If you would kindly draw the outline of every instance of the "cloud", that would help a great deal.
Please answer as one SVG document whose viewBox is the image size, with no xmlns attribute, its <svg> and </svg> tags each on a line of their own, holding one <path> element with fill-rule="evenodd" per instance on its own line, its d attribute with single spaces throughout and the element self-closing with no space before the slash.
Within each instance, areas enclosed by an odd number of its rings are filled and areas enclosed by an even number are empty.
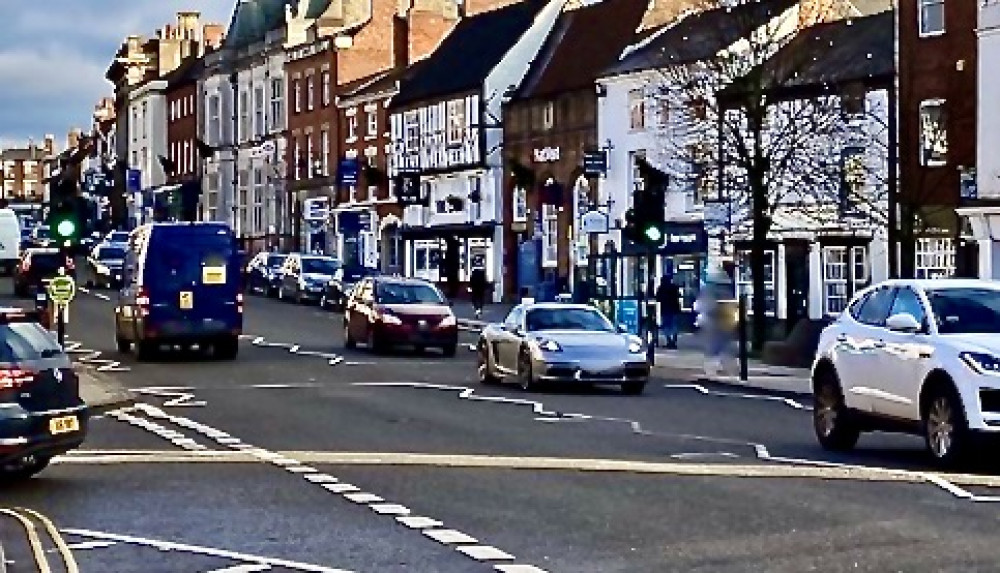
<svg viewBox="0 0 1000 573">
<path fill-rule="evenodd" d="M 236 0 L 42 0 L 11 0 L 18 4 L 17 9 L 9 11 L 0 18 L 0 77 L 3 83 L 0 92 L 0 146 L 33 138 L 37 141 L 46 133 L 54 133 L 60 140 L 71 127 L 88 127 L 94 104 L 102 97 L 111 94 L 112 87 L 103 77 L 121 42 L 131 33 L 151 37 L 166 24 L 174 22 L 176 11 L 192 10 L 201 12 L 203 22 L 228 23 Z"/>
</svg>

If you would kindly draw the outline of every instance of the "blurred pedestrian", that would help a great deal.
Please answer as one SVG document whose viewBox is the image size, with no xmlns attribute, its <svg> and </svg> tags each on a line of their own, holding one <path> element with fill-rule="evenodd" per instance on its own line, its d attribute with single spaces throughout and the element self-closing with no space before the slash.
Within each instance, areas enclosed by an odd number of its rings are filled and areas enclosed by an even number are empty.
<svg viewBox="0 0 1000 573">
<path fill-rule="evenodd" d="M 485 270 L 480 268 L 472 270 L 470 277 L 470 293 L 476 319 L 481 319 L 483 308 L 485 303 L 486 293 L 488 286 Z"/>
<path fill-rule="evenodd" d="M 667 275 L 662 277 L 655 295 L 659 307 L 661 336 L 665 339 L 666 349 L 676 349 L 678 340 L 678 322 L 681 311 L 680 297 L 681 295 L 679 287 L 673 282 L 672 277 Z"/>
<path fill-rule="evenodd" d="M 734 326 L 733 315 L 733 304 L 727 295 L 728 291 L 728 285 L 713 277 L 703 285 L 694 309 L 697 314 L 696 319 L 696 324 L 703 336 L 705 355 L 705 374 L 710 378 L 715 377 L 723 367 L 724 359 L 731 346 Z"/>
</svg>

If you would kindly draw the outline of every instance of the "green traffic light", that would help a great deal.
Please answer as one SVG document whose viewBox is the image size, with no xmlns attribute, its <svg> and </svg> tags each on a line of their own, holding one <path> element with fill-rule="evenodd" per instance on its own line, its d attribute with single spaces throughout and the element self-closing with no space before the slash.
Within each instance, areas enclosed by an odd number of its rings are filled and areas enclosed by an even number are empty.
<svg viewBox="0 0 1000 573">
<path fill-rule="evenodd" d="M 56 232 L 59 237 L 67 238 L 73 236 L 76 231 L 76 225 L 73 221 L 69 220 L 62 220 L 57 224 L 56 228 Z"/>
<path fill-rule="evenodd" d="M 663 238 L 663 234 L 661 230 L 658 226 L 653 225 L 645 228 L 643 234 L 647 240 L 653 243 L 657 243 L 661 242 Z"/>
</svg>

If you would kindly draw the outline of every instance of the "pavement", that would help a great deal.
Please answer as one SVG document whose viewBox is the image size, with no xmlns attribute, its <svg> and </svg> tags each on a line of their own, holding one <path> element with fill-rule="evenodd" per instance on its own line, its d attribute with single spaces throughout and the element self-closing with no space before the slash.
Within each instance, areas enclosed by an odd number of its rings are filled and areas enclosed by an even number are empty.
<svg viewBox="0 0 1000 573">
<path fill-rule="evenodd" d="M 84 448 L 61 458 L 34 480 L 4 489 L 2 506 L 31 509 L 50 520 L 84 571 L 160 573 L 288 571 L 572 573 L 800 571 L 995 571 L 1000 552 L 995 540 L 996 496 L 1000 495 L 1000 467 L 988 459 L 958 475 L 932 468 L 917 437 L 865 434 L 855 452 L 831 453 L 818 448 L 812 429 L 809 396 L 695 380 L 658 369 L 644 396 L 624 396 L 615 388 L 552 388 L 536 393 L 478 384 L 473 351 L 451 358 L 405 351 L 384 355 L 343 348 L 340 314 L 257 297 L 247 298 L 245 336 L 236 362 L 212 361 L 193 354 L 171 353 L 144 364 L 113 350 L 110 293 L 81 292 L 67 333 L 82 361 L 135 394 L 135 404 L 111 409 L 93 421 Z M 31 555 L 14 520 L 0 517 L 0 536 L 16 571 Z M 683 350 L 671 359 L 675 366 L 698 366 Z M 474 344 L 476 332 L 463 332 L 461 343 Z"/>
</svg>

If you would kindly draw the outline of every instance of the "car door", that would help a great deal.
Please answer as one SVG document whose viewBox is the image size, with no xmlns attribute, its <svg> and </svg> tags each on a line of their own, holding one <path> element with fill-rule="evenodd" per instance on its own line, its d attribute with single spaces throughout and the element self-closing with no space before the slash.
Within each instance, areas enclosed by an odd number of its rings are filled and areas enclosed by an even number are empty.
<svg viewBox="0 0 1000 573">
<path fill-rule="evenodd" d="M 497 335 L 493 345 L 494 357 L 497 365 L 505 372 L 516 372 L 518 354 L 522 340 L 520 335 L 523 331 L 525 310 L 523 306 L 518 306 L 511 311 L 497 331 Z"/>
<path fill-rule="evenodd" d="M 252 293 L 257 291 L 264 283 L 262 275 L 263 263 L 265 259 L 265 253 L 258 253 L 247 265 L 245 273 L 246 279 L 245 283 L 248 291 Z"/>
<path fill-rule="evenodd" d="M 920 294 L 911 287 L 903 286 L 897 289 L 888 317 L 904 313 L 912 316 L 923 326 L 919 332 L 898 332 L 885 328 L 882 337 L 884 344 L 879 350 L 879 356 L 876 366 L 877 379 L 881 382 L 881 393 L 874 398 L 876 411 L 897 418 L 909 420 L 920 420 L 919 397 L 921 382 L 927 376 L 932 350 L 929 339 L 929 325 L 927 308 Z"/>
<path fill-rule="evenodd" d="M 282 267 L 280 279 L 279 294 L 283 297 L 291 296 L 292 292 L 292 283 L 294 272 L 298 257 L 295 255 L 290 255 Z"/>
<path fill-rule="evenodd" d="M 885 324 L 894 296 L 894 286 L 883 286 L 873 291 L 858 309 L 856 315 L 837 335 L 837 348 L 836 366 L 846 402 L 849 407 L 864 411 L 870 411 L 875 403 L 874 397 L 881 392 L 879 377 L 876 372 L 884 344 Z"/>
<path fill-rule="evenodd" d="M 372 298 L 371 294 L 373 290 L 372 281 L 366 280 L 358 285 L 352 294 L 345 315 L 352 338 L 362 341 L 366 339 L 369 319 L 366 298 Z"/>
</svg>

